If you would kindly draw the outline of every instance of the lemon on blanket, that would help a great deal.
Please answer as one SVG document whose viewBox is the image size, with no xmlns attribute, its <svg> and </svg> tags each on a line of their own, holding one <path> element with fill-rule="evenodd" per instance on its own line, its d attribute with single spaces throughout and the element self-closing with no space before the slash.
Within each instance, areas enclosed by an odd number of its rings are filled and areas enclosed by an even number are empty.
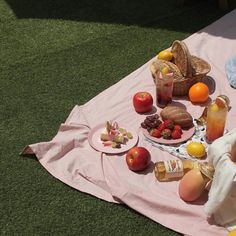
<svg viewBox="0 0 236 236">
<path fill-rule="evenodd" d="M 236 229 L 232 230 L 234 231 L 230 231 L 227 235 L 228 236 L 236 236 Z"/>
<path fill-rule="evenodd" d="M 187 152 L 189 155 L 197 158 L 201 158 L 205 156 L 206 154 L 205 146 L 201 143 L 199 142 L 193 141 L 189 143 L 186 148 Z"/>
<path fill-rule="evenodd" d="M 164 50 L 160 52 L 159 53 L 157 56 L 158 59 L 166 60 L 167 61 L 171 61 L 173 58 L 173 53 L 171 51 L 167 50 Z"/>
</svg>

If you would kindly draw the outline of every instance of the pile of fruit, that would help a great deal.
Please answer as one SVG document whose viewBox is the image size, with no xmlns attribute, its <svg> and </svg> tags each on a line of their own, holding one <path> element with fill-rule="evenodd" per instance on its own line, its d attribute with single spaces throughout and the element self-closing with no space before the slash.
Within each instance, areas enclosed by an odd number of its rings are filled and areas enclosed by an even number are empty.
<svg viewBox="0 0 236 236">
<path fill-rule="evenodd" d="M 107 121 L 104 129 L 100 136 L 100 138 L 104 146 L 108 147 L 117 148 L 121 148 L 122 143 L 124 146 L 128 141 L 128 140 L 133 138 L 133 136 L 131 132 L 129 132 L 125 129 L 119 126 L 117 122 L 111 122 Z"/>
<path fill-rule="evenodd" d="M 183 132 L 181 126 L 174 123 L 172 120 L 168 119 L 167 119 L 162 122 L 159 118 L 158 114 L 154 114 L 156 115 L 147 116 L 144 121 L 144 122 L 141 123 L 141 127 L 148 130 L 149 134 L 153 137 L 157 138 L 172 139 L 180 139 Z"/>
</svg>

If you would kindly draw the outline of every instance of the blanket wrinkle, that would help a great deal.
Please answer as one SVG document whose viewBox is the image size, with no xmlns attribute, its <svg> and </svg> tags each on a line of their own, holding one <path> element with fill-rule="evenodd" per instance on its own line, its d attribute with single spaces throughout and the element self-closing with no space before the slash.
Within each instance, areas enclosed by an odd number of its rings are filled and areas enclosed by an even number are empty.
<svg viewBox="0 0 236 236">
<path fill-rule="evenodd" d="M 86 132 L 89 132 L 90 128 L 87 124 L 77 123 L 72 123 L 68 124 L 66 123 L 62 123 L 60 126 L 59 131 L 62 132 L 70 131 L 74 129 L 76 130 L 80 130 L 84 132 L 82 133 Z M 86 128 L 89 130 L 84 129 Z"/>
<path fill-rule="evenodd" d="M 106 175 L 104 171 L 104 153 L 101 152 L 98 158 L 98 162 L 99 162 L 101 168 L 100 175 L 102 176 L 102 180 L 100 179 L 95 175 L 91 175 L 90 178 L 91 181 L 101 187 L 112 195 L 112 197 L 114 197 L 111 191 L 111 189 L 108 183 L 107 182 Z M 96 166 L 93 167 L 96 168 Z"/>
<path fill-rule="evenodd" d="M 88 141 L 87 140 L 88 135 L 89 131 L 87 126 L 81 125 L 77 125 L 75 126 L 62 124 L 60 127 L 58 134 L 54 137 L 50 143 L 50 148 L 44 156 L 48 156 L 48 163 L 54 162 L 55 161 L 66 156 L 69 152 L 75 148 L 82 147 L 84 146 L 84 142 Z M 70 133 L 74 130 L 75 130 L 77 134 L 74 138 L 74 134 Z M 65 135 L 66 139 L 61 139 L 62 135 L 64 137 Z"/>
<path fill-rule="evenodd" d="M 21 155 L 28 154 L 35 154 L 38 160 L 40 161 L 46 154 L 51 148 L 54 144 L 49 142 L 39 142 L 41 143 L 32 144 L 28 146 L 25 147 L 21 153 Z"/>
<path fill-rule="evenodd" d="M 71 176 L 73 176 L 73 180 L 75 180 L 79 177 L 78 176 L 82 177 L 88 181 L 92 183 L 94 183 L 93 179 L 90 175 L 86 175 L 86 174 L 81 172 L 81 170 L 77 169 L 76 169 L 74 174 Z"/>
<path fill-rule="evenodd" d="M 51 142 L 51 148 L 47 151 L 48 152 L 44 155 L 49 158 L 48 163 L 49 164 L 58 160 L 66 156 L 74 147 L 73 141 L 68 141 L 70 142 L 60 144 L 55 142 Z"/>
<path fill-rule="evenodd" d="M 109 188 L 110 190 L 110 188 L 107 182 L 106 175 L 104 169 L 104 158 L 107 158 L 103 152 L 102 152 L 100 156 L 101 169 L 103 177 L 106 182 L 106 183 Z M 108 191 L 111 193 L 111 190 Z"/>
<path fill-rule="evenodd" d="M 107 171 L 106 172 L 107 164 L 109 164 L 109 162 L 104 158 L 111 158 L 104 155 L 102 155 L 102 167 L 104 178 L 106 182 L 108 187 L 109 187 L 111 195 L 116 198 L 120 200 L 123 198 L 121 196 L 126 193 L 127 190 L 126 189 L 122 187 L 121 182 L 117 182 L 116 179 L 111 177 L 109 173 L 111 170 L 114 176 L 120 176 L 117 173 L 115 168 L 112 168 Z M 110 164 L 109 167 L 112 167 Z M 119 180 L 119 177 L 118 178 Z"/>
</svg>

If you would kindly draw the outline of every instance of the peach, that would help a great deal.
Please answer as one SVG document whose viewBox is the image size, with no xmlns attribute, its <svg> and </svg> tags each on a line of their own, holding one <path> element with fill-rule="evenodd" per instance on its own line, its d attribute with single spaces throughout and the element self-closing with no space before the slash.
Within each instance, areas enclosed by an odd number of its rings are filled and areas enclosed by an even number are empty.
<svg viewBox="0 0 236 236">
<path fill-rule="evenodd" d="M 199 198 L 204 191 L 206 184 L 208 180 L 206 177 L 204 177 L 200 171 L 201 170 L 196 169 L 192 169 L 184 175 L 179 184 L 179 195 L 181 199 L 187 202 L 191 202 L 194 201 Z"/>
</svg>

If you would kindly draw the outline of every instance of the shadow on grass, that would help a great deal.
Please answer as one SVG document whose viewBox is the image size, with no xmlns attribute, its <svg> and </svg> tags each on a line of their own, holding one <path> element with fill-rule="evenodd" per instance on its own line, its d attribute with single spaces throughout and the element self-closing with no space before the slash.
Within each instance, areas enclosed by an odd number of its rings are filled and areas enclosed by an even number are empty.
<svg viewBox="0 0 236 236">
<path fill-rule="evenodd" d="M 226 13 L 219 10 L 216 0 L 199 0 L 201 1 L 188 0 L 184 6 L 178 6 L 176 0 L 138 0 L 140 1 L 132 0 L 80 0 L 76 1 L 72 0 L 43 0 L 39 1 L 35 0 L 24 0 L 20 1 L 16 0 L 5 0 L 14 12 L 17 18 L 22 19 L 26 18 L 39 19 L 56 19 L 89 22 L 94 22 L 141 26 L 166 29 L 171 30 L 187 32 L 193 32 L 197 30 L 195 26 L 202 22 L 203 27 Z"/>
<path fill-rule="evenodd" d="M 20 153 L 19 155 L 23 158 L 28 158 L 35 161 L 38 161 L 38 157 L 37 159 L 36 155 L 32 154 L 24 154 Z"/>
</svg>

